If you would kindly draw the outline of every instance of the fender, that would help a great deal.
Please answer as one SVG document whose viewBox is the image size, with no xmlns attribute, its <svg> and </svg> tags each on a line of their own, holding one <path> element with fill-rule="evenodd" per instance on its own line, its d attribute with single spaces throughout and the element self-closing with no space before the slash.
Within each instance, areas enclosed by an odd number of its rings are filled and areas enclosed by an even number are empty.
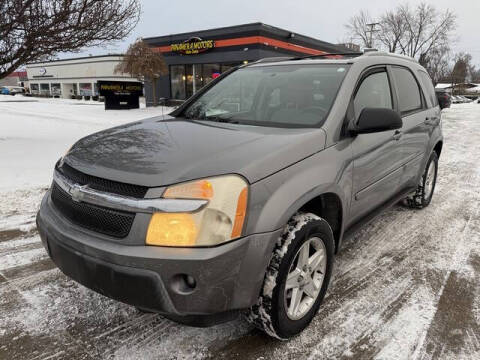
<svg viewBox="0 0 480 360">
<path fill-rule="evenodd" d="M 333 193 L 340 199 L 342 210 L 341 234 L 343 234 L 344 222 L 347 217 L 351 199 L 353 166 L 351 151 L 345 151 L 350 145 L 350 140 L 344 140 L 304 160 L 251 185 L 251 198 L 256 202 L 249 204 L 249 214 L 246 229 L 246 234 L 269 232 L 284 227 L 288 221 L 300 208 L 311 200 L 325 193 Z"/>
</svg>

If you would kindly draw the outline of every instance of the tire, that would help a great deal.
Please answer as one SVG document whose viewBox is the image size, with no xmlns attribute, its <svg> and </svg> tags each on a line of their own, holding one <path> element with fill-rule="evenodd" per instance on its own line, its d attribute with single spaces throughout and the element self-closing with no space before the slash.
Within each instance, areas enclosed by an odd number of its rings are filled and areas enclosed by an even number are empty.
<svg viewBox="0 0 480 360">
<path fill-rule="evenodd" d="M 257 303 L 251 307 L 247 316 L 247 320 L 269 335 L 281 340 L 285 340 L 298 334 L 306 328 L 315 316 L 327 290 L 333 268 L 334 258 L 334 239 L 332 231 L 327 221 L 311 213 L 297 213 L 287 224 L 283 233 L 278 240 L 265 276 L 264 284 Z M 324 254 L 327 258 L 321 261 L 316 270 L 309 269 L 303 266 L 304 272 L 298 272 L 302 264 L 308 263 L 317 268 L 311 260 L 321 259 L 319 254 Z M 296 299 L 301 298 L 301 306 L 295 307 L 292 303 L 295 290 Z M 297 283 L 305 279 L 306 284 L 298 285 L 293 282 L 295 275 Z M 290 273 L 289 289 L 286 290 L 287 277 Z M 308 254 L 308 262 L 304 261 L 300 262 L 301 258 L 306 259 L 305 254 Z M 317 294 L 316 298 L 310 297 L 311 292 Z M 298 308 L 298 312 L 291 310 Z M 296 285 L 290 289 L 291 284 Z M 301 252 L 306 248 L 306 253 Z M 290 293 L 290 301 L 287 299 Z"/>
<path fill-rule="evenodd" d="M 435 151 L 431 154 L 416 191 L 407 197 L 404 202 L 407 206 L 411 208 L 420 209 L 424 208 L 429 205 L 433 196 L 436 184 L 438 169 L 438 157 Z"/>
</svg>

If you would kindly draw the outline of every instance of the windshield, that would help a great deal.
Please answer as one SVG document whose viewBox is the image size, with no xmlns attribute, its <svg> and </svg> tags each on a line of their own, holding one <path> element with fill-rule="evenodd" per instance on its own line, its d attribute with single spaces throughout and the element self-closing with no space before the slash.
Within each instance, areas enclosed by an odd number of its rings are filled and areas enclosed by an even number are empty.
<svg viewBox="0 0 480 360">
<path fill-rule="evenodd" d="M 314 65 L 278 65 L 241 68 L 227 76 L 199 97 L 181 113 L 186 118 L 192 119 L 278 127 L 315 127 L 322 124 L 329 112 L 344 77 L 348 69 L 348 64 L 316 64 Z"/>
</svg>

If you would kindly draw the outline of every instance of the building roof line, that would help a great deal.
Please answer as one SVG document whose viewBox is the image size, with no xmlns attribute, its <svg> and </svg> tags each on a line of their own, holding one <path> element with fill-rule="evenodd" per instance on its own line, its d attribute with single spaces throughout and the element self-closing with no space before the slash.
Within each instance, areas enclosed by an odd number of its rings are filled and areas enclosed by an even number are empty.
<svg viewBox="0 0 480 360">
<path fill-rule="evenodd" d="M 40 61 L 28 63 L 25 65 L 31 65 L 44 64 L 48 63 L 65 61 L 80 60 L 96 58 L 109 57 L 121 57 L 125 55 L 123 54 L 104 54 L 106 55 L 101 55 L 87 56 L 72 58 L 59 59 Z"/>
</svg>

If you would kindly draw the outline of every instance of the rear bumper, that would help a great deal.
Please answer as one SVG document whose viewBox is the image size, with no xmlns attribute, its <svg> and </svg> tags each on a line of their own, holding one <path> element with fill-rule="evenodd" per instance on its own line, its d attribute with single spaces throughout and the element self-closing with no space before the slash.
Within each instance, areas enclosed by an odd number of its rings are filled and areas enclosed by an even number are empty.
<svg viewBox="0 0 480 360">
<path fill-rule="evenodd" d="M 98 236 L 74 225 L 67 220 L 52 206 L 48 192 L 44 198 L 37 216 L 37 224 L 42 241 L 53 261 L 66 275 L 85 286 L 106 296 L 143 309 L 161 313 L 180 321 L 195 325 L 208 325 L 228 319 L 238 310 L 247 308 L 256 302 L 262 285 L 266 268 L 280 231 L 249 236 L 220 246 L 209 248 L 170 248 L 122 244 L 121 240 L 117 239 L 106 240 L 104 236 Z M 195 287 L 185 287 L 182 281 L 185 275 L 191 275 L 195 280 Z"/>
</svg>

